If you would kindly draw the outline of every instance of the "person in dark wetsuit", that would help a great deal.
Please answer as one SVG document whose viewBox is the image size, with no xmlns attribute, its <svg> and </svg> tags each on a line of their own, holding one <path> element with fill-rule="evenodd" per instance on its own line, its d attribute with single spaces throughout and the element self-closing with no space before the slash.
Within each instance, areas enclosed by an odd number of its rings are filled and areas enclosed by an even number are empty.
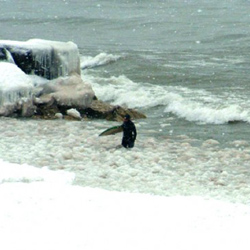
<svg viewBox="0 0 250 250">
<path fill-rule="evenodd" d="M 134 143 L 136 139 L 137 133 L 136 128 L 134 124 L 131 120 L 131 119 L 130 115 L 125 115 L 123 124 L 121 125 L 123 129 L 123 135 L 122 142 L 122 146 L 126 148 L 132 148 L 134 147 Z"/>
</svg>

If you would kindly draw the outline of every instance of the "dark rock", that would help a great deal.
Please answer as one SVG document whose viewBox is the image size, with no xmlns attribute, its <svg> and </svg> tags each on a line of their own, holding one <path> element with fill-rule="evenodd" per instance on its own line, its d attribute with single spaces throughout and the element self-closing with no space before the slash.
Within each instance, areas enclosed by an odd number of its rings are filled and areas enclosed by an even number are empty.
<svg viewBox="0 0 250 250">
<path fill-rule="evenodd" d="M 85 109 L 84 113 L 87 117 L 91 118 L 104 119 L 111 121 L 123 121 L 124 115 L 128 114 L 134 119 L 140 119 L 145 118 L 147 117 L 143 114 L 133 109 L 127 109 L 120 106 L 114 106 L 99 100 L 93 100 L 92 103 L 89 108 Z"/>
<path fill-rule="evenodd" d="M 109 104 L 99 100 L 93 100 L 93 101 L 90 107 L 84 109 L 81 107 L 74 107 L 76 111 L 80 113 L 81 117 L 91 119 L 105 119 L 111 121 L 123 121 L 124 115 L 129 114 L 132 119 L 143 119 L 147 117 L 143 114 L 133 109 L 126 109 L 120 106 L 113 106 Z M 58 119 L 58 115 L 56 114 L 61 114 L 59 118 L 63 118 L 69 120 L 80 120 L 79 116 L 70 115 L 67 111 L 73 107 L 69 106 L 62 106 L 53 98 L 51 99 L 40 99 L 36 104 L 37 109 L 34 118 L 49 119 Z"/>
<path fill-rule="evenodd" d="M 37 109 L 35 105 L 34 105 L 32 100 L 30 100 L 26 102 L 23 102 L 20 111 L 21 109 L 21 117 L 32 117 L 36 111 L 36 109 Z"/>
<path fill-rule="evenodd" d="M 42 100 L 37 101 L 36 99 L 35 103 L 36 107 L 36 112 L 33 117 L 37 118 L 46 119 L 56 119 L 56 114 L 59 113 L 60 113 L 60 111 L 57 104 L 56 100 L 53 98 L 49 99 L 51 100 L 46 100 L 40 101 Z"/>
</svg>

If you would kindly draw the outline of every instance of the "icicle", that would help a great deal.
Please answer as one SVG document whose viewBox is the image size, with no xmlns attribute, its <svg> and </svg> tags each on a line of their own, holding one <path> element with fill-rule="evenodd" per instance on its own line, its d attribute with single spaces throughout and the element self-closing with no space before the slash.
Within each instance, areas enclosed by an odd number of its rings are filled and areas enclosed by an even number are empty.
<svg viewBox="0 0 250 250">
<path fill-rule="evenodd" d="M 63 43 L 65 42 L 50 41 L 38 39 L 32 39 L 26 42 L 32 47 L 33 57 L 34 61 L 36 62 L 36 66 L 40 69 L 40 75 L 48 79 L 53 79 L 57 78 L 61 76 L 67 76 L 72 73 L 76 73 L 80 74 L 80 60 L 79 53 L 77 45 L 71 42 Z"/>
<path fill-rule="evenodd" d="M 15 62 L 10 52 L 8 52 L 10 51 L 5 48 L 3 48 L 3 50 L 6 56 L 8 62 L 15 64 Z"/>
</svg>

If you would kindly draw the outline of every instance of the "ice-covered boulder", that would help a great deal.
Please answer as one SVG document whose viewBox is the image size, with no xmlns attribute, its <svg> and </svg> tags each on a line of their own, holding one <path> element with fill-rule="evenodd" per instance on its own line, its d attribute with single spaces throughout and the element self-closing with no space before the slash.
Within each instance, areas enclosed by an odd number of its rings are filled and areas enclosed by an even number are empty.
<svg viewBox="0 0 250 250">
<path fill-rule="evenodd" d="M 89 107 L 93 100 L 95 95 L 94 92 L 89 84 L 83 82 L 81 76 L 77 74 L 75 74 L 66 77 L 62 77 L 49 81 L 40 87 L 41 89 L 40 96 L 36 99 L 36 103 L 51 103 L 51 99 L 55 100 L 58 106 L 67 108 L 72 107 L 82 109 Z"/>
<path fill-rule="evenodd" d="M 51 41 L 39 39 L 32 39 L 25 42 L 14 41 L 4 40 L 0 40 L 0 61 L 6 61 L 15 63 L 21 70 L 27 74 L 34 74 L 49 79 L 53 79 L 57 78 L 61 76 L 67 76 L 73 73 L 80 74 L 80 60 L 79 53 L 77 45 L 72 42 L 65 42 Z"/>
</svg>

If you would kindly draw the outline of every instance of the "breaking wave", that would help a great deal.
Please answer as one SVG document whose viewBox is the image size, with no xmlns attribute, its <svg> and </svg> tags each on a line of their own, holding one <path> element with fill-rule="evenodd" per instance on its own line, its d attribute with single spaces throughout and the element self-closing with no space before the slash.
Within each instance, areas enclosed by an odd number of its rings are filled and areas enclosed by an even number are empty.
<svg viewBox="0 0 250 250">
<path fill-rule="evenodd" d="M 116 61 L 122 57 L 118 55 L 109 54 L 105 53 L 101 53 L 94 57 L 88 56 L 82 56 L 81 59 L 81 69 L 92 68 L 109 64 Z"/>
<path fill-rule="evenodd" d="M 113 76 L 109 78 L 97 77 L 85 73 L 82 77 L 91 84 L 97 96 L 102 100 L 110 103 L 114 105 L 121 105 L 129 108 L 146 109 L 154 108 L 160 106 L 164 107 L 164 113 L 171 113 L 177 117 L 191 122 L 195 122 L 203 124 L 222 124 L 232 122 L 250 122 L 250 115 L 249 111 L 250 103 L 245 99 L 235 96 L 229 96 L 225 100 L 225 96 L 215 95 L 208 91 L 177 86 L 154 85 L 149 83 L 139 83 L 135 82 L 123 75 L 117 77 Z"/>
<path fill-rule="evenodd" d="M 166 107 L 165 112 L 173 113 L 175 115 L 180 118 L 183 118 L 187 120 L 192 122 L 196 122 L 208 124 L 221 124 L 233 122 L 250 122 L 250 116 L 248 112 L 237 105 L 230 105 L 226 107 L 218 109 L 210 107 L 209 105 L 205 106 L 200 103 L 190 102 L 184 101 L 180 102 L 176 101 L 173 101 Z"/>
</svg>

